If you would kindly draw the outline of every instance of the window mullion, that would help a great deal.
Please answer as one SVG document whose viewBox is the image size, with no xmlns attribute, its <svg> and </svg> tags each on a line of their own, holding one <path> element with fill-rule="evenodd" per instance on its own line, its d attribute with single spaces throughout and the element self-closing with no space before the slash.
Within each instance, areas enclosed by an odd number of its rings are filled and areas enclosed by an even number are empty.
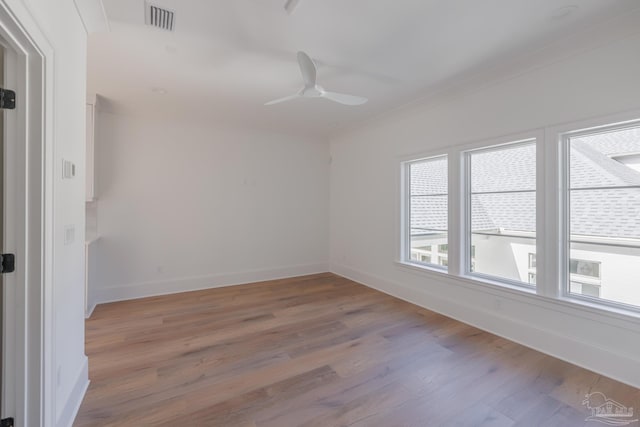
<svg viewBox="0 0 640 427">
<path fill-rule="evenodd" d="M 544 138 L 540 142 L 541 146 L 538 152 L 537 183 L 540 190 L 537 195 L 537 225 L 538 229 L 537 254 L 537 294 L 557 299 L 560 294 L 560 283 L 562 263 L 563 220 L 563 200 L 564 196 L 563 187 L 563 157 L 561 147 L 556 133 L 546 131 Z"/>
<path fill-rule="evenodd" d="M 401 180 L 401 186 L 402 190 L 401 201 L 401 223 L 400 250 L 399 259 L 405 260 L 410 258 L 410 225 L 411 217 L 410 219 L 411 187 L 410 174 L 409 172 L 410 168 L 408 163 L 402 163 Z"/>
<path fill-rule="evenodd" d="M 457 276 L 462 276 L 465 271 L 464 265 L 466 258 L 464 255 L 466 250 L 465 237 L 465 211 L 464 194 L 465 192 L 463 159 L 460 151 L 454 151 L 448 155 L 449 162 L 448 165 L 448 186 L 449 192 L 448 203 L 449 207 L 448 216 L 448 239 L 449 243 L 448 250 L 448 264 L 449 274 Z"/>
</svg>

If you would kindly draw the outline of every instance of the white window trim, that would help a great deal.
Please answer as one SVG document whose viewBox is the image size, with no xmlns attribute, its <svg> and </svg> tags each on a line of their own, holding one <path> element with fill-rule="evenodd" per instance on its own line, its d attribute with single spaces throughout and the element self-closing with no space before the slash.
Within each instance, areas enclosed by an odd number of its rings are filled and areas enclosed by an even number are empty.
<svg viewBox="0 0 640 427">
<path fill-rule="evenodd" d="M 640 122 L 640 109 L 626 112 L 560 124 L 554 124 L 526 132 L 459 144 L 443 141 L 445 148 L 423 151 L 416 154 L 397 157 L 400 173 L 396 188 L 400 189 L 397 215 L 399 226 L 396 265 L 409 271 L 434 277 L 459 279 L 452 282 L 477 289 L 481 288 L 491 293 L 504 291 L 527 298 L 534 298 L 529 302 L 552 303 L 560 310 L 575 310 L 589 316 L 597 315 L 640 324 L 640 307 L 567 293 L 569 285 L 568 266 L 568 239 L 567 217 L 566 175 L 569 171 L 563 168 L 569 146 L 563 141 L 567 136 L 620 127 L 625 124 L 631 126 Z M 465 274 L 467 251 L 465 194 L 465 152 L 486 147 L 497 146 L 532 139 L 537 139 L 536 162 L 537 185 L 536 202 L 537 228 L 536 245 L 537 263 L 535 288 L 524 286 L 520 282 L 515 286 L 509 283 L 491 278 Z M 406 164 L 411 162 L 448 155 L 449 205 L 448 246 L 448 271 L 438 266 L 412 262 L 406 252 L 408 237 L 408 201 L 406 195 L 407 171 Z"/>
<path fill-rule="evenodd" d="M 509 140 L 505 142 L 503 137 L 495 144 L 489 144 L 461 151 L 461 155 L 463 158 L 464 169 L 463 173 L 464 179 L 464 183 L 462 187 L 462 194 L 464 214 L 464 223 L 462 224 L 463 236 L 463 251 L 461 258 L 463 263 L 460 275 L 471 278 L 478 278 L 498 283 L 503 283 L 513 286 L 525 288 L 534 288 L 529 283 L 476 272 L 472 272 L 470 267 L 471 263 L 470 255 L 472 243 L 471 213 L 471 155 L 474 153 L 497 151 L 506 148 L 511 148 L 536 144 L 536 152 L 537 154 L 539 141 L 541 141 L 540 134 L 533 134 L 527 137 Z M 537 178 L 541 172 L 537 166 L 538 157 L 536 160 L 536 186 L 538 185 Z M 538 201 L 536 198 L 536 207 L 538 206 Z M 536 211 L 536 217 L 540 214 Z M 536 222 L 536 230 L 539 226 Z M 538 192 L 536 187 L 536 196 Z"/>
<path fill-rule="evenodd" d="M 560 190 L 558 195 L 559 201 L 559 222 L 561 230 L 560 236 L 560 256 L 554 260 L 559 274 L 559 287 L 558 291 L 559 299 L 575 303 L 587 304 L 598 307 L 603 310 L 612 310 L 633 313 L 640 316 L 640 307 L 620 302 L 580 295 L 570 292 L 571 273 L 569 269 L 570 257 L 570 231 L 569 227 L 570 221 L 569 194 L 569 146 L 570 138 L 578 136 L 589 135 L 599 132 L 605 132 L 640 126 L 640 111 L 606 118 L 588 120 L 556 127 L 552 129 L 556 137 L 557 151 L 559 155 L 557 169 L 563 173 L 559 178 Z"/>
<path fill-rule="evenodd" d="M 482 280 L 477 278 L 455 277 L 442 270 L 437 270 L 414 264 L 396 260 L 395 265 L 399 268 L 422 277 L 445 281 L 452 286 L 457 286 L 475 290 L 479 289 L 488 294 L 501 298 L 506 298 L 521 301 L 547 309 L 552 307 L 559 312 L 577 316 L 592 320 L 596 319 L 615 327 L 622 327 L 634 331 L 640 326 L 640 313 L 636 310 L 628 310 L 617 307 L 603 307 L 599 304 L 595 304 L 591 301 L 572 298 L 550 298 L 537 294 L 532 288 L 514 287 L 505 284 Z"/>
<path fill-rule="evenodd" d="M 401 210 L 400 214 L 401 218 L 400 222 L 401 226 L 400 231 L 400 249 L 398 255 L 399 262 L 434 271 L 447 273 L 449 268 L 433 263 L 428 263 L 411 259 L 411 239 L 410 232 L 411 228 L 410 209 L 410 204 L 411 200 L 410 193 L 410 165 L 436 159 L 449 159 L 449 153 L 441 151 L 434 151 L 436 152 L 423 153 L 400 160 L 401 178 L 401 201 L 400 199 Z M 447 245 L 450 237 L 450 224 L 449 223 L 447 234 L 448 234 Z M 432 254 L 432 262 L 434 256 L 437 258 L 439 254 Z M 448 181 L 448 193 L 451 186 Z"/>
</svg>

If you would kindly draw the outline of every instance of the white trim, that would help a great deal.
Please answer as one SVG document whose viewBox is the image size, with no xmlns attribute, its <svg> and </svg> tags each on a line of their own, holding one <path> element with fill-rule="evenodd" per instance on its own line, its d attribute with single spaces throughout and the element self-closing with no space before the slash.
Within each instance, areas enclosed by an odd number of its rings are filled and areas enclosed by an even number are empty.
<svg viewBox="0 0 640 427">
<path fill-rule="evenodd" d="M 538 216 L 537 221 L 539 233 L 536 249 L 536 285 L 539 295 L 557 299 L 560 295 L 561 267 L 559 261 L 563 255 L 564 251 L 561 240 L 563 229 L 562 214 L 564 210 L 562 198 L 563 187 L 562 182 L 561 154 L 557 139 L 557 134 L 546 128 L 544 138 L 539 144 L 538 158 L 542 163 L 538 165 L 537 174 L 544 174 L 539 178 L 538 183 L 540 190 L 536 201 L 542 204 L 537 207 Z"/>
<path fill-rule="evenodd" d="M 498 135 L 486 138 L 480 139 L 450 140 L 443 140 L 442 143 L 446 146 L 433 149 L 410 152 L 396 156 L 398 163 L 408 163 L 425 159 L 447 155 L 449 156 L 463 152 L 492 147 L 498 148 L 502 145 L 506 145 L 516 142 L 525 142 L 528 140 L 536 139 L 540 140 L 544 135 L 545 127 L 535 127 L 524 131 Z"/>
<path fill-rule="evenodd" d="M 3 329 L 2 333 L 3 343 L 2 389 L 0 393 L 2 397 L 1 418 L 11 416 L 18 404 L 16 395 L 23 392 L 19 390 L 16 381 L 21 368 L 20 354 L 15 351 L 8 351 L 18 345 L 17 325 L 14 324 L 17 316 L 15 302 L 17 297 L 16 287 L 22 279 L 17 273 L 3 276 L 4 287 Z M 5 151 L 3 168 L 4 204 L 3 226 L 4 230 L 3 252 L 17 251 L 18 229 L 23 227 L 22 222 L 15 210 L 9 210 L 10 203 L 17 197 L 17 184 L 13 183 L 18 180 L 17 163 L 15 159 L 19 157 L 16 145 L 9 142 L 19 138 L 17 134 L 18 128 L 10 123 L 8 114 L 4 114 L 4 132 L 3 139 Z M 17 54 L 10 48 L 4 46 L 5 56 L 4 62 L 5 66 L 4 81 L 5 87 L 12 87 L 16 84 L 17 72 L 13 64 L 17 63 Z M 10 304 L 6 301 L 14 302 Z"/>
<path fill-rule="evenodd" d="M 512 279 L 471 271 L 471 262 L 470 255 L 472 244 L 472 172 L 471 157 L 475 154 L 533 145 L 536 150 L 536 222 L 536 231 L 534 237 L 537 243 L 537 219 L 539 215 L 538 202 L 539 196 L 538 177 L 542 171 L 538 168 L 539 150 L 539 142 L 543 140 L 544 131 L 538 130 L 511 136 L 503 136 L 494 140 L 486 140 L 483 144 L 476 143 L 470 144 L 473 148 L 463 150 L 459 153 L 463 158 L 463 186 L 455 189 L 461 193 L 464 212 L 462 224 L 455 223 L 456 228 L 462 232 L 463 242 L 461 257 L 463 262 L 459 276 L 466 277 L 473 277 L 484 281 L 488 281 L 509 286 L 529 288 L 529 284 Z"/>
<path fill-rule="evenodd" d="M 53 155 L 54 143 L 53 120 L 53 51 L 52 46 L 23 2 L 16 0 L 2 0 L 0 4 L 0 35 L 15 54 L 13 58 L 14 71 L 7 70 L 14 73 L 13 87 L 18 95 L 17 109 L 12 114 L 14 120 L 7 121 L 7 127 L 16 127 L 11 142 L 15 144 L 14 162 L 25 167 L 14 171 L 16 182 L 8 192 L 14 191 L 10 204 L 15 207 L 14 246 L 18 262 L 17 270 L 13 278 L 15 284 L 6 303 L 13 306 L 12 311 L 15 333 L 14 386 L 12 408 L 5 408 L 8 416 L 15 416 L 16 427 L 53 425 L 55 403 L 54 358 L 53 267 Z"/>
<path fill-rule="evenodd" d="M 571 363 L 599 373 L 635 387 L 640 387 L 640 361 L 638 355 L 613 347 L 616 342 L 609 343 L 609 348 L 598 346 L 569 334 L 563 333 L 562 328 L 544 328 L 526 318 L 524 314 L 535 310 L 535 316 L 551 316 L 562 317 L 575 321 L 574 314 L 580 308 L 573 306 L 567 311 L 562 304 L 558 305 L 557 300 L 544 299 L 540 296 L 510 291 L 501 287 L 496 287 L 489 292 L 471 284 L 467 284 L 459 278 L 444 274 L 429 278 L 427 273 L 419 275 L 424 279 L 423 286 L 418 287 L 384 279 L 343 265 L 331 264 L 331 272 L 358 282 L 372 288 L 452 318 Z M 433 291 L 434 286 L 446 286 L 450 288 L 463 287 L 467 298 L 455 299 L 444 297 L 439 293 Z M 626 335 L 635 340 L 638 336 L 638 324 L 617 330 L 617 336 Z M 583 318 L 587 328 L 591 324 L 600 327 L 603 320 L 585 312 Z M 488 300 L 495 301 L 499 308 L 490 306 L 485 300 L 488 294 L 499 298 L 489 297 Z M 522 314 L 518 317 L 501 312 L 508 310 Z"/>
<path fill-rule="evenodd" d="M 568 210 L 566 194 L 567 179 L 564 164 L 568 158 L 566 137 L 634 126 L 640 123 L 640 110 L 634 110 L 607 116 L 549 126 L 532 130 L 476 141 L 450 145 L 448 149 L 437 149 L 410 155 L 398 156 L 401 174 L 396 186 L 400 208 L 397 212 L 398 241 L 397 258 L 402 263 L 424 271 L 430 270 L 412 264 L 407 250 L 407 229 L 410 224 L 408 200 L 407 164 L 447 155 L 449 159 L 449 223 L 448 228 L 450 260 L 447 276 L 465 279 L 513 288 L 521 287 L 522 291 L 527 292 L 529 287 L 525 285 L 512 286 L 519 282 L 468 272 L 468 249 L 470 245 L 470 200 L 467 196 L 470 191 L 469 154 L 478 151 L 498 149 L 506 146 L 536 142 L 536 253 L 545 255 L 538 257 L 536 291 L 538 295 L 596 310 L 634 318 L 640 317 L 640 311 L 637 307 L 605 300 L 596 300 L 568 294 L 567 268 L 561 260 L 568 259 L 568 243 L 566 238 L 568 222 Z"/>
<path fill-rule="evenodd" d="M 110 31 L 110 27 L 107 15 L 102 0 L 74 0 L 75 6 L 87 34 L 98 32 Z"/>
<path fill-rule="evenodd" d="M 96 290 L 96 304 L 156 296 L 238 285 L 263 281 L 280 279 L 329 272 L 329 263 L 319 263 L 306 265 L 292 266 L 273 269 L 259 270 L 205 276 L 185 277 L 162 281 L 146 282 L 99 289 Z"/>
<path fill-rule="evenodd" d="M 411 180 L 410 171 L 411 165 L 436 160 L 446 160 L 447 164 L 447 174 L 449 169 L 449 155 L 441 150 L 440 154 L 406 160 L 400 162 L 401 175 L 400 182 L 401 187 L 400 198 L 399 225 L 400 223 L 399 237 L 400 247 L 398 253 L 398 258 L 410 262 L 411 252 L 411 214 L 411 194 L 410 194 Z M 439 266 L 432 261 L 428 265 L 432 268 L 448 270 L 448 268 Z M 447 198 L 449 195 L 449 177 L 447 176 Z M 449 240 L 449 232 L 447 229 L 447 243 Z"/>
<path fill-rule="evenodd" d="M 96 303 L 92 303 L 87 309 L 85 313 L 85 319 L 89 319 L 93 313 L 97 305 Z"/>
<path fill-rule="evenodd" d="M 463 208 L 465 204 L 463 192 L 450 190 L 463 188 L 465 180 L 465 162 L 464 155 L 458 151 L 453 151 L 449 156 L 448 172 L 449 170 L 448 182 L 449 186 L 448 191 L 448 252 L 449 256 L 447 269 L 448 273 L 457 276 L 462 276 L 465 270 L 465 266 L 468 262 L 469 255 L 465 249 L 467 247 L 464 232 L 459 225 L 464 221 L 466 215 Z"/>
<path fill-rule="evenodd" d="M 591 133 L 598 130 L 606 131 L 608 129 L 626 125 L 640 120 L 640 109 L 633 109 L 602 116 L 597 116 L 578 121 L 557 123 L 547 127 L 548 131 L 557 136 L 562 134 L 573 135 L 584 133 Z"/>
<path fill-rule="evenodd" d="M 449 148 L 424 151 L 397 157 L 400 170 L 400 179 L 395 189 L 399 192 L 398 200 L 401 208 L 397 212 L 399 228 L 397 241 L 401 248 L 397 252 L 397 258 L 405 262 L 410 262 L 410 255 L 408 251 L 408 229 L 410 225 L 409 189 L 408 166 L 413 163 L 447 156 L 448 160 L 448 202 L 449 206 L 448 227 L 449 257 L 448 273 L 454 277 L 481 276 L 467 271 L 470 263 L 468 250 L 471 246 L 470 237 L 470 201 L 467 195 L 470 190 L 470 182 L 469 155 L 475 152 L 489 150 L 497 150 L 507 147 L 536 143 L 536 204 L 538 208 L 536 218 L 540 217 L 540 207 L 544 207 L 544 203 L 539 203 L 540 193 L 538 185 L 546 174 L 543 168 L 546 163 L 539 165 L 537 161 L 541 158 L 540 147 L 545 138 L 545 132 L 544 127 L 480 140 L 468 141 L 457 144 L 449 144 Z M 495 277 L 488 280 L 497 283 L 503 283 L 506 287 L 517 282 Z M 527 290 L 527 285 L 518 285 Z"/>
<path fill-rule="evenodd" d="M 77 373 L 73 387 L 68 399 L 55 425 L 58 427 L 71 427 L 79 410 L 85 394 L 89 386 L 90 382 L 88 379 L 88 359 L 85 355 L 83 363 Z"/>
<path fill-rule="evenodd" d="M 464 142 L 455 146 L 456 151 L 469 152 L 489 150 L 493 149 L 498 150 L 506 146 L 529 143 L 535 140 L 539 141 L 543 140 L 544 134 L 544 128 L 540 127 L 519 132 L 501 135 L 494 137 Z"/>
<path fill-rule="evenodd" d="M 483 285 L 489 292 L 493 289 L 502 289 L 508 292 L 520 294 L 527 293 L 531 295 L 535 295 L 535 290 L 531 287 L 526 287 L 519 285 L 514 285 L 510 283 L 497 281 L 490 278 L 477 276 L 462 275 L 454 277 L 463 283 L 474 287 L 474 289 L 482 289 Z M 450 277 L 453 275 L 447 274 L 446 270 L 441 270 L 427 267 L 419 264 L 408 262 L 397 261 L 396 265 L 404 269 L 407 269 L 417 274 L 426 273 L 434 273 L 443 275 L 446 277 Z"/>
<path fill-rule="evenodd" d="M 570 293 L 571 274 L 569 266 L 571 258 L 570 209 L 570 184 L 569 180 L 570 170 L 570 138 L 633 128 L 640 126 L 640 111 L 633 112 L 564 124 L 555 128 L 553 133 L 555 141 L 557 147 L 555 151 L 559 153 L 557 166 L 559 171 L 559 184 L 560 192 L 558 197 L 560 205 L 560 231 L 559 235 L 560 241 L 560 256 L 556 261 L 560 277 L 558 291 L 559 298 L 576 301 L 583 301 L 593 306 L 599 306 L 603 309 L 626 310 L 640 314 L 640 308 L 618 301 L 580 296 Z"/>
<path fill-rule="evenodd" d="M 410 254 L 406 253 L 409 246 L 410 237 L 408 231 L 407 233 L 410 213 L 409 212 L 409 203 L 407 195 L 407 189 L 410 181 L 409 176 L 409 172 L 404 161 L 400 161 L 398 164 L 398 171 L 397 180 L 395 188 L 399 190 L 395 212 L 396 224 L 400 224 L 400 227 L 394 227 L 397 245 L 396 250 L 396 259 L 406 259 L 410 257 Z"/>
<path fill-rule="evenodd" d="M 595 316 L 600 316 L 599 321 L 615 327 L 625 328 L 638 332 L 640 328 L 640 314 L 635 311 L 631 311 L 616 307 L 608 308 L 604 311 L 601 305 L 593 303 L 593 299 L 578 298 L 574 296 L 553 298 L 538 294 L 533 287 L 527 287 L 520 285 L 511 285 L 507 283 L 471 276 L 454 277 L 443 270 L 439 270 L 413 263 L 397 261 L 394 263 L 400 268 L 433 280 L 445 280 L 453 278 L 461 285 L 465 286 L 475 291 L 480 290 L 492 295 L 501 296 L 505 293 L 517 296 L 529 295 L 533 299 L 527 300 L 529 304 L 535 305 L 542 301 L 546 304 L 554 304 L 555 308 L 563 313 L 571 313 L 576 316 L 591 319 Z"/>
</svg>

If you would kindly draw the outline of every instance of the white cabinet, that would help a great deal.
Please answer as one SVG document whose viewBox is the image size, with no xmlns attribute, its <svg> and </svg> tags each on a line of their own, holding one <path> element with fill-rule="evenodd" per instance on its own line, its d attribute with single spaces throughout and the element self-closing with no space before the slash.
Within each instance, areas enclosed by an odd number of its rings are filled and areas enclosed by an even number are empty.
<svg viewBox="0 0 640 427">
<path fill-rule="evenodd" d="M 96 96 L 89 96 L 86 105 L 86 185 L 86 201 L 92 201 L 96 199 L 95 184 L 95 140 L 96 106 Z"/>
</svg>

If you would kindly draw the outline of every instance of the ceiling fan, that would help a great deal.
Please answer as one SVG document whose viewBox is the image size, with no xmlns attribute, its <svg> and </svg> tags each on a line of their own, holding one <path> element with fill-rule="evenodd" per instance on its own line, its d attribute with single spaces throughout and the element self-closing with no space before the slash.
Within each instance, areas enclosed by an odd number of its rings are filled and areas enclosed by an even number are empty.
<svg viewBox="0 0 640 427">
<path fill-rule="evenodd" d="M 301 0 L 287 0 L 285 4 L 284 8 L 288 14 L 292 14 L 300 1 Z"/>
<path fill-rule="evenodd" d="M 316 83 L 317 70 L 315 65 L 311 58 L 304 52 L 297 52 L 297 58 L 304 83 L 304 87 L 295 94 L 268 102 L 264 105 L 272 105 L 300 98 L 323 98 L 345 105 L 354 106 L 361 105 L 367 102 L 367 98 L 345 94 L 327 91 Z"/>
</svg>

